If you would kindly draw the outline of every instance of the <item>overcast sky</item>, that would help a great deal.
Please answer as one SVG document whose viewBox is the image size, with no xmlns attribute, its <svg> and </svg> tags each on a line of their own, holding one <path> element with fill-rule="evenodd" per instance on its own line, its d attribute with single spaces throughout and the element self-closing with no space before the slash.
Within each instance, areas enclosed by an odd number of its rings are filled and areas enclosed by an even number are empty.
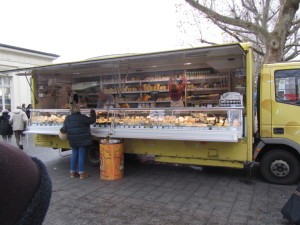
<svg viewBox="0 0 300 225">
<path fill-rule="evenodd" d="M 181 15 L 177 13 L 175 4 L 183 0 L 116 0 L 112 1 L 104 0 L 33 0 L 10 0 L 0 2 L 1 9 L 0 20 L 2 21 L 0 43 L 44 52 L 57 54 L 61 56 L 56 62 L 61 62 L 81 60 L 97 56 L 112 54 L 148 52 L 167 50 L 186 47 L 182 45 L 182 38 L 189 39 L 188 34 L 185 38 L 178 28 L 178 23 Z"/>
</svg>

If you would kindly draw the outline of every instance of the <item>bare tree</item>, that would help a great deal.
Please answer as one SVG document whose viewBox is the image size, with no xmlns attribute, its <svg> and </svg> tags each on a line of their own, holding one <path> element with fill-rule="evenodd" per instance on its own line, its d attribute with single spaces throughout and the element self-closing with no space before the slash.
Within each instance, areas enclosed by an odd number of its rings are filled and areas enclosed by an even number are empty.
<svg viewBox="0 0 300 225">
<path fill-rule="evenodd" d="M 254 50 L 261 58 L 263 63 L 268 63 L 291 60 L 300 55 L 300 36 L 299 31 L 300 25 L 299 6 L 300 0 L 226 0 L 184 0 L 194 8 L 195 12 L 199 13 L 196 17 L 202 15 L 219 28 L 225 33 L 231 36 L 234 40 L 239 42 L 246 41 L 253 43 Z M 202 43 L 212 43 L 209 39 L 205 39 L 200 33 Z"/>
</svg>

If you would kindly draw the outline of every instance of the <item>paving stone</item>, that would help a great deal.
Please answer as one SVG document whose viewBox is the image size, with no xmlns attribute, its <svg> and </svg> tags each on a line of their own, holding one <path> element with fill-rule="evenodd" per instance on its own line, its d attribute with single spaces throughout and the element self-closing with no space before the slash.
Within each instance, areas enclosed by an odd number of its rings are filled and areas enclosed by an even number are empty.
<svg viewBox="0 0 300 225">
<path fill-rule="evenodd" d="M 174 196 L 171 200 L 173 202 L 181 203 L 185 203 L 189 198 L 191 195 L 190 193 L 186 194 L 187 193 L 181 193 L 183 194 L 178 194 Z"/>
<path fill-rule="evenodd" d="M 214 201 L 217 201 L 221 199 L 223 195 L 223 192 L 221 191 L 217 191 L 213 190 L 209 192 L 206 197 Z"/>
<path fill-rule="evenodd" d="M 236 201 L 237 195 L 237 193 L 233 193 L 227 194 L 229 193 L 223 193 L 223 194 L 220 199 L 220 201 L 224 201 L 234 203 L 232 202 Z"/>
<path fill-rule="evenodd" d="M 163 193 L 163 194 L 159 196 L 159 197 L 155 199 L 156 202 L 167 203 L 171 201 L 175 196 L 175 194 L 173 193 Z"/>
<path fill-rule="evenodd" d="M 230 223 L 227 223 L 227 217 L 223 217 L 212 215 L 208 220 L 206 224 L 209 225 L 226 225 Z"/>
<path fill-rule="evenodd" d="M 247 217 L 245 216 L 240 216 L 242 215 L 236 216 L 237 215 L 232 215 L 228 218 L 227 223 L 229 225 L 234 224 L 238 225 L 239 223 L 239 225 L 246 224 L 247 222 Z"/>
<path fill-rule="evenodd" d="M 150 192 L 144 196 L 144 199 L 147 200 L 153 201 L 159 198 L 159 196 L 160 196 L 164 193 L 159 191 L 154 190 Z"/>
<path fill-rule="evenodd" d="M 216 204 L 218 207 L 229 208 L 231 209 L 233 206 L 231 201 L 218 200 L 218 202 Z"/>
<path fill-rule="evenodd" d="M 174 202 L 170 202 L 166 204 L 165 207 L 171 209 L 179 209 L 183 206 L 181 205 L 183 204 Z"/>
</svg>

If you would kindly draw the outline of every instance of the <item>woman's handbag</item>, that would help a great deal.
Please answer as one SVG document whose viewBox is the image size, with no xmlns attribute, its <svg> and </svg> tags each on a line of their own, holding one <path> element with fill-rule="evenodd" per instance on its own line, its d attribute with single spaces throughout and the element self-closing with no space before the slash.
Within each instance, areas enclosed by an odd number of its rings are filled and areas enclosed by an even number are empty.
<svg viewBox="0 0 300 225">
<path fill-rule="evenodd" d="M 298 186 L 295 192 L 294 192 L 286 203 L 281 210 L 281 212 L 286 219 L 290 222 L 294 224 L 300 224 L 300 191 L 300 185 L 298 185 Z"/>
<path fill-rule="evenodd" d="M 68 138 L 67 133 L 63 133 L 60 128 L 59 130 L 59 138 L 64 141 L 64 140 L 68 140 Z"/>
</svg>

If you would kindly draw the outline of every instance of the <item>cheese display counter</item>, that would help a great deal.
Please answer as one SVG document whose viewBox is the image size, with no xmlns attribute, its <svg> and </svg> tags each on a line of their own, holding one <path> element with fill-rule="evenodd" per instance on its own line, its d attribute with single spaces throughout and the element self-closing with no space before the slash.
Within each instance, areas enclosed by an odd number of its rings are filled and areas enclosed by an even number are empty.
<svg viewBox="0 0 300 225">
<path fill-rule="evenodd" d="M 96 109 L 97 120 L 95 124 L 91 125 L 91 129 L 92 135 L 96 138 L 105 138 L 107 137 L 114 138 L 148 139 L 169 140 L 208 141 L 231 142 L 238 142 L 238 139 L 244 137 L 243 114 L 243 107 L 199 107 L 197 108 L 150 108 L 144 109 L 132 108 Z M 32 111 L 31 118 L 27 127 L 26 133 L 50 135 L 58 135 L 58 131 L 62 126 L 64 120 L 69 113 L 68 109 L 36 109 Z M 91 109 L 82 109 L 80 113 L 89 115 Z"/>
</svg>

